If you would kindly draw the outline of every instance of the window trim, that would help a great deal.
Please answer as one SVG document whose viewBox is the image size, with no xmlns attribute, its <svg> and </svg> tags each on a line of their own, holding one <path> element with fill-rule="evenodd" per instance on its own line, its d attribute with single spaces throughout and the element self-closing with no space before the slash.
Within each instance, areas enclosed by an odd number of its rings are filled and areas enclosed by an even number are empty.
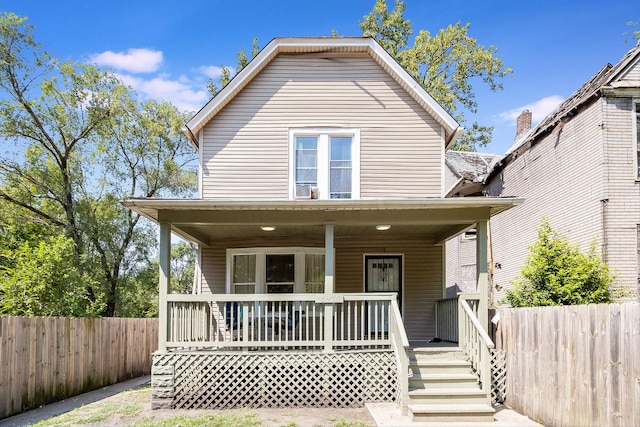
<svg viewBox="0 0 640 427">
<path fill-rule="evenodd" d="M 321 247 L 259 247 L 255 248 L 241 248 L 227 249 L 226 258 L 226 277 L 225 292 L 233 295 L 232 278 L 233 257 L 237 255 L 256 255 L 256 269 L 255 294 L 267 294 L 266 281 L 266 255 L 283 254 L 293 254 L 295 262 L 295 281 L 293 293 L 306 293 L 305 282 L 305 256 L 308 254 L 314 254 L 325 255 L 325 249 Z"/>
<path fill-rule="evenodd" d="M 314 136 L 318 137 L 317 159 L 318 181 L 319 199 L 326 200 L 332 200 L 329 196 L 329 178 L 330 170 L 329 137 L 352 137 L 351 153 L 352 171 L 352 178 L 351 199 L 346 200 L 353 200 L 360 199 L 360 130 L 356 128 L 290 128 L 288 137 L 289 141 L 289 161 L 288 194 L 289 200 L 295 200 L 295 187 L 296 155 L 295 138 L 298 136 Z"/>
</svg>

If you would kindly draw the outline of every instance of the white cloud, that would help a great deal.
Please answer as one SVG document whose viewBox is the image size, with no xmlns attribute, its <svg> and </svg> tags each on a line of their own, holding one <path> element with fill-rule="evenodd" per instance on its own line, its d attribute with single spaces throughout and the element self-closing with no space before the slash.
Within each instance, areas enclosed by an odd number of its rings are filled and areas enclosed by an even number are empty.
<svg viewBox="0 0 640 427">
<path fill-rule="evenodd" d="M 145 79 L 130 75 L 122 74 L 117 74 L 123 83 L 131 87 L 139 93 L 149 98 L 154 99 L 168 101 L 172 103 L 181 110 L 197 111 L 208 101 L 209 97 L 207 90 L 199 90 L 194 88 L 186 76 L 182 76 L 177 80 L 173 80 L 165 75 L 157 76 L 150 79 Z"/>
<path fill-rule="evenodd" d="M 222 74 L 222 68 L 217 66 L 213 66 L 211 65 L 209 66 L 201 66 L 196 69 L 198 71 L 203 74 L 207 77 L 212 78 L 216 78 L 221 76 Z"/>
<path fill-rule="evenodd" d="M 146 49 L 140 49 L 132 48 L 124 52 L 117 52 L 107 51 L 97 54 L 91 55 L 90 61 L 100 66 L 107 66 L 119 70 L 127 71 L 133 73 L 145 73 L 157 71 L 163 60 L 163 55 L 162 51 Z"/>
<path fill-rule="evenodd" d="M 532 122 L 536 123 L 545 117 L 555 109 L 560 103 L 564 101 L 563 97 L 559 95 L 554 95 L 545 97 L 532 103 L 503 112 L 499 114 L 501 120 L 511 122 L 515 126 L 517 117 L 525 110 L 529 110 L 532 114 Z"/>
</svg>

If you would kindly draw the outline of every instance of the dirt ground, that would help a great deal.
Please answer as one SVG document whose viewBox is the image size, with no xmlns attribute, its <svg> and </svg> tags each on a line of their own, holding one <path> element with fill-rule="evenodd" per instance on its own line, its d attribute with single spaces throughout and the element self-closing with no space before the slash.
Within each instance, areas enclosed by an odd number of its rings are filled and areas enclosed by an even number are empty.
<svg viewBox="0 0 640 427">
<path fill-rule="evenodd" d="M 148 384 L 136 390 L 128 390 L 77 408 L 57 416 L 40 421 L 35 426 L 149 426 L 199 426 L 203 425 L 225 427 L 259 426 L 264 427 L 328 426 L 335 427 L 362 427 L 375 425 L 367 410 L 363 408 L 301 408 L 213 410 L 151 410 L 151 390 Z"/>
</svg>

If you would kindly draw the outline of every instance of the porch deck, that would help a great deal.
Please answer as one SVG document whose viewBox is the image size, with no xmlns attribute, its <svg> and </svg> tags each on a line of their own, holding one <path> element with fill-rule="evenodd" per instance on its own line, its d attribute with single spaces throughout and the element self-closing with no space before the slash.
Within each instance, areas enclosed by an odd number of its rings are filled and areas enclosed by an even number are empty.
<svg viewBox="0 0 640 427">
<path fill-rule="evenodd" d="M 457 399 L 470 399 L 478 402 L 490 399 L 489 347 L 493 345 L 476 318 L 478 296 L 461 296 L 454 305 L 451 300 L 440 304 L 438 318 L 456 318 L 461 344 L 435 339 L 428 341 L 408 341 L 394 293 L 328 294 L 167 295 L 167 322 L 161 330 L 161 347 L 153 356 L 152 379 L 152 408 L 308 407 L 361 407 L 368 402 L 397 402 L 405 413 L 424 409 L 424 399 L 438 402 L 446 384 L 431 391 L 415 390 L 416 385 L 445 380 L 442 374 L 424 376 L 422 358 L 441 360 L 455 354 L 456 361 L 444 364 L 446 370 L 452 365 L 466 371 L 463 379 L 478 385 L 478 390 L 456 392 Z M 451 326 L 438 328 L 448 336 L 452 335 Z M 427 369 L 438 369 L 430 359 Z M 466 300 L 474 298 L 473 310 Z M 455 405 L 449 411 L 460 411 Z M 452 377 L 457 382 L 459 372 Z"/>
</svg>

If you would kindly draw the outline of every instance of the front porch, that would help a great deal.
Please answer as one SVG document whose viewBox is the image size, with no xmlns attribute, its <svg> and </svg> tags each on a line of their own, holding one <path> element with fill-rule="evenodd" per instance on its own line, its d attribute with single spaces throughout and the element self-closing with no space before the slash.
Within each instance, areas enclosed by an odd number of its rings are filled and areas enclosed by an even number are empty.
<svg viewBox="0 0 640 427">
<path fill-rule="evenodd" d="M 459 406 L 442 409 L 449 393 L 460 402 L 490 402 L 490 341 L 484 329 L 488 321 L 486 304 L 488 220 L 492 215 L 518 204 L 521 200 L 484 198 L 388 201 L 330 201 L 243 203 L 239 202 L 135 200 L 124 203 L 160 224 L 160 260 L 159 351 L 153 356 L 153 407 L 216 408 L 246 406 L 362 406 L 367 402 L 396 402 L 405 413 L 444 413 L 461 410 Z M 459 297 L 455 302 L 436 303 L 444 294 L 444 241 L 474 226 L 477 231 L 477 295 Z M 201 245 L 202 281 L 195 295 L 170 294 L 170 236 L 172 231 Z M 451 336 L 458 336 L 459 348 L 443 351 L 442 356 L 466 359 L 452 363 L 473 376 L 474 392 L 442 389 L 451 379 L 457 388 L 455 371 L 450 379 L 446 363 L 435 388 L 429 372 L 440 368 L 421 368 L 423 350 L 411 348 L 409 339 L 454 341 Z M 382 286 L 369 287 L 366 269 L 385 269 L 392 264 L 402 270 L 398 292 L 383 292 Z M 319 283 L 305 275 L 309 265 L 323 269 Z M 260 224 L 274 225 L 270 235 L 259 234 Z M 385 234 L 374 234 L 378 224 L 387 224 Z M 318 287 L 321 293 L 305 293 Z"/>
<path fill-rule="evenodd" d="M 491 416 L 490 404 L 491 386 L 490 350 L 494 345 L 477 321 L 478 295 L 461 295 L 453 305 L 451 299 L 439 301 L 438 329 L 444 338 L 451 339 L 451 317 L 462 339 L 459 343 L 441 340 L 408 342 L 395 294 L 381 294 L 205 295 L 169 295 L 165 350 L 154 353 L 152 373 L 153 408 L 181 408 L 185 409 L 255 407 L 360 407 L 369 402 L 396 402 L 404 414 L 411 413 L 414 418 L 442 420 L 452 415 L 444 409 L 447 399 L 452 399 L 449 411 L 462 412 L 461 406 L 476 408 L 473 417 Z"/>
</svg>

